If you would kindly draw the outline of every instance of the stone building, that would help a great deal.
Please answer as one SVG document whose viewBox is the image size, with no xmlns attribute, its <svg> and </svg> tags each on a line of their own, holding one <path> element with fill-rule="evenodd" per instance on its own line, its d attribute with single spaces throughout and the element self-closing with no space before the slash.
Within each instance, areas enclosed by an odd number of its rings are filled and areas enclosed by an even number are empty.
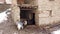
<svg viewBox="0 0 60 34">
<path fill-rule="evenodd" d="M 34 24 L 38 26 L 43 25 L 47 25 L 51 24 L 58 23 L 60 22 L 60 0 L 11 0 L 11 1 L 10 5 L 12 6 L 10 6 L 12 10 L 11 11 L 12 15 L 11 13 L 12 17 L 12 18 L 16 24 L 17 21 L 27 20 L 28 21 L 28 25 L 30 25 Z"/>
</svg>

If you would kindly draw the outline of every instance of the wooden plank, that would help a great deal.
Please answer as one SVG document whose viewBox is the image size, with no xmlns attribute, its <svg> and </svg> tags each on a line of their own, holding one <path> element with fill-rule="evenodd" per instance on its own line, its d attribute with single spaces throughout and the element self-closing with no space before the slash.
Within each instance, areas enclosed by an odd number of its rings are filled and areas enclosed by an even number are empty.
<svg viewBox="0 0 60 34">
<path fill-rule="evenodd" d="M 37 5 L 25 4 L 21 4 L 23 5 L 18 4 L 18 6 L 25 7 L 23 6 L 28 7 L 32 6 L 31 7 L 37 6 Z"/>
<path fill-rule="evenodd" d="M 38 8 L 38 6 L 29 4 L 24 4 L 20 5 L 17 5 L 21 8 L 30 9 L 34 9 Z"/>
<path fill-rule="evenodd" d="M 22 10 L 33 10 L 31 9 L 19 9 Z"/>
</svg>

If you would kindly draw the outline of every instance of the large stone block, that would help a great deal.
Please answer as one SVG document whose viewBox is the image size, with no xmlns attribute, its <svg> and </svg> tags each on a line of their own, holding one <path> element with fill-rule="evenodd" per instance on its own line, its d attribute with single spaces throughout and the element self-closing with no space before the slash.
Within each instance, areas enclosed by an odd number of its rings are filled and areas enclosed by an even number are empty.
<svg viewBox="0 0 60 34">
<path fill-rule="evenodd" d="M 52 17 L 44 18 L 39 18 L 39 26 L 42 25 L 46 25 L 58 23 L 60 22 L 60 17 L 54 17 L 56 16 Z"/>
<path fill-rule="evenodd" d="M 40 14 L 37 15 L 40 17 L 49 17 L 50 11 L 40 11 Z"/>
<path fill-rule="evenodd" d="M 53 20 L 53 23 L 57 23 L 60 22 L 60 17 L 56 16 L 52 16 L 54 17 L 51 17 L 51 23 Z"/>
<path fill-rule="evenodd" d="M 11 9 L 13 9 L 11 13 L 12 13 L 12 17 L 15 23 L 18 21 L 20 21 L 20 11 L 19 7 L 16 6 Z"/>
<path fill-rule="evenodd" d="M 52 16 L 59 16 L 60 18 L 60 11 L 56 11 L 54 12 L 53 10 Z"/>
<path fill-rule="evenodd" d="M 50 23 L 50 18 L 39 18 L 39 26 L 42 25 L 46 25 Z"/>
</svg>

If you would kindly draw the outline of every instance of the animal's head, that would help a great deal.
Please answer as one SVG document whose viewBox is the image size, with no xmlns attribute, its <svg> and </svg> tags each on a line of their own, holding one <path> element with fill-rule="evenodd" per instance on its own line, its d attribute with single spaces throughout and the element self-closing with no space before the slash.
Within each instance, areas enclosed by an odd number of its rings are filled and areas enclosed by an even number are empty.
<svg viewBox="0 0 60 34">
<path fill-rule="evenodd" d="M 8 15 L 11 14 L 11 8 L 10 8 L 6 10 L 6 14 Z"/>
</svg>

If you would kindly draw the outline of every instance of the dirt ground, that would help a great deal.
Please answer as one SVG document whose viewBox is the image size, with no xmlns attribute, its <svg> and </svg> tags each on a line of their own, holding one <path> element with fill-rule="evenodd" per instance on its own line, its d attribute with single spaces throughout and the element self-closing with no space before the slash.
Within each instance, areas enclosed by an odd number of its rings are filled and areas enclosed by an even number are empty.
<svg viewBox="0 0 60 34">
<path fill-rule="evenodd" d="M 54 26 L 52 27 L 54 28 L 48 29 L 40 28 L 34 25 L 30 25 L 26 26 L 23 30 L 18 31 L 16 27 L 16 25 L 14 25 L 14 24 L 10 18 L 9 19 L 9 20 L 4 22 L 0 24 L 0 34 L 51 34 L 51 32 L 60 28 L 60 25 Z"/>
</svg>

